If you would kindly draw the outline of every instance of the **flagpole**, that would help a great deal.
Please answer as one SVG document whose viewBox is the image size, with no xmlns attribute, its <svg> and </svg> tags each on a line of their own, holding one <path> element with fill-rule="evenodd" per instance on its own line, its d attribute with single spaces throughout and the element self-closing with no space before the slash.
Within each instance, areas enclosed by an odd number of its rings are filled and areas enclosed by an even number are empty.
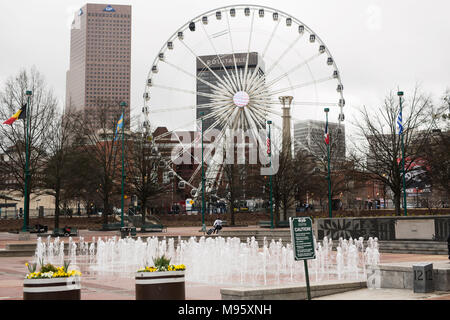
<svg viewBox="0 0 450 320">
<path fill-rule="evenodd" d="M 24 196 L 24 218 L 22 231 L 27 233 L 28 227 L 29 205 L 29 179 L 30 175 L 29 168 L 29 127 L 30 107 L 30 103 L 32 91 L 26 91 L 27 98 L 26 117 L 26 121 L 25 119 L 26 124 L 25 141 L 25 153 L 26 151 L 25 163 Z"/>
<path fill-rule="evenodd" d="M 125 102 L 121 102 L 120 105 L 122 108 L 122 171 L 121 192 L 121 227 L 124 227 L 124 182 L 125 178 L 124 165 L 124 133 L 125 121 L 124 116 L 126 104 Z"/>
<path fill-rule="evenodd" d="M 268 138 L 269 142 L 267 148 L 268 146 L 268 150 L 270 163 L 271 172 L 269 178 L 269 184 L 270 192 L 269 196 L 270 216 L 270 223 L 271 221 L 270 228 L 272 229 L 274 228 L 273 209 L 273 204 L 272 183 L 272 176 L 273 174 L 271 156 L 271 126 L 272 122 L 273 121 L 269 120 L 267 121 L 268 127 Z"/>
<path fill-rule="evenodd" d="M 331 202 L 332 204 L 331 193 L 331 179 L 330 160 L 330 144 L 328 140 L 327 147 L 327 154 L 328 172 L 327 176 L 328 184 L 328 202 L 329 214 L 329 218 L 332 218 L 332 209 Z M 329 108 L 325 108 L 324 110 L 326 114 L 326 127 L 328 136 L 329 136 L 328 123 L 328 116 Z"/>
<path fill-rule="evenodd" d="M 204 165 L 204 160 L 203 141 L 203 133 L 204 135 L 203 120 L 204 112 L 200 112 L 201 120 L 201 139 L 202 159 L 201 167 L 202 173 L 202 221 L 202 232 L 204 233 L 206 232 L 205 217 L 205 184 Z"/>
<path fill-rule="evenodd" d="M 405 160 L 404 139 L 403 128 L 402 128 L 400 133 L 401 139 L 402 159 L 402 172 L 403 178 L 402 176 L 403 186 L 403 197 L 404 215 L 407 216 L 407 204 L 406 189 L 405 168 Z M 401 118 L 404 118 L 403 117 L 402 112 L 402 101 L 403 91 L 398 91 L 399 101 L 399 105 Z M 401 120 L 401 124 L 403 127 L 403 123 L 402 119 Z"/>
</svg>

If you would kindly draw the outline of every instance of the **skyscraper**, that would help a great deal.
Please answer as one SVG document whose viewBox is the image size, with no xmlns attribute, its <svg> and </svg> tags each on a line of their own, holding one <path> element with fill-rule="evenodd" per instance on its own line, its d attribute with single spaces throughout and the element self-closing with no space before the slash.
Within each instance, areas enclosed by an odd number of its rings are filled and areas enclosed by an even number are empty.
<svg viewBox="0 0 450 320">
<path fill-rule="evenodd" d="M 106 108 L 116 113 L 120 108 L 120 102 L 127 102 L 125 113 L 125 125 L 129 128 L 130 100 L 131 32 L 131 6 L 125 5 L 92 4 L 88 3 L 81 8 L 76 14 L 71 29 L 70 58 L 70 66 L 66 76 L 66 110 L 83 111 L 87 114 L 95 114 L 95 109 Z"/>
<path fill-rule="evenodd" d="M 241 76 L 244 71 L 247 61 L 247 53 L 236 53 L 234 54 L 228 54 L 220 55 L 220 60 L 217 55 L 200 56 L 197 60 L 197 76 L 201 79 L 213 85 L 218 85 L 219 81 L 217 77 L 223 79 L 227 76 L 227 72 L 230 74 L 236 74 L 236 67 Z M 248 55 L 248 72 L 253 73 L 257 66 L 258 68 L 258 76 L 264 76 L 264 64 L 257 52 L 250 52 Z M 197 93 L 213 94 L 213 89 L 207 84 L 197 79 Z M 201 95 L 197 95 L 197 107 L 202 105 L 211 103 L 211 98 Z M 212 111 L 211 108 L 197 108 L 196 117 L 200 119 L 200 112 L 204 112 L 205 116 Z M 205 130 L 208 128 L 214 123 L 216 119 L 210 118 L 205 120 L 203 125 Z M 220 129 L 221 126 L 215 126 L 216 129 Z M 204 65 L 206 64 L 209 68 L 209 69 Z M 225 67 L 227 71 L 225 71 L 223 67 Z"/>
</svg>

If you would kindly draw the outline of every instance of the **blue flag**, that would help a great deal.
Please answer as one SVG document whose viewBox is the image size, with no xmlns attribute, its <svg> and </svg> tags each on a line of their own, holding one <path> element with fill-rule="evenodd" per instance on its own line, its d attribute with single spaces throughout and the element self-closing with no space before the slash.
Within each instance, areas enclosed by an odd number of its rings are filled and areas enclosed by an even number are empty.
<svg viewBox="0 0 450 320">
<path fill-rule="evenodd" d="M 399 127 L 398 135 L 399 134 L 400 136 L 403 132 L 402 117 L 402 112 L 400 112 L 397 119 L 397 123 Z"/>
<path fill-rule="evenodd" d="M 120 130 L 123 126 L 123 117 L 124 115 L 123 112 L 119 120 L 118 121 L 116 129 L 114 141 L 116 141 L 118 138 L 118 134 Z"/>
</svg>

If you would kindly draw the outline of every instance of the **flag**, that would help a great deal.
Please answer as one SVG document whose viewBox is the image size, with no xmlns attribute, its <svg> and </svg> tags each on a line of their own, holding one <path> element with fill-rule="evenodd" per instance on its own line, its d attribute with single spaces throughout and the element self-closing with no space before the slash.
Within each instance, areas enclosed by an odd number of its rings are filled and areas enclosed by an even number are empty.
<svg viewBox="0 0 450 320">
<path fill-rule="evenodd" d="M 330 139 L 328 129 L 328 123 L 326 123 L 326 125 L 324 135 L 325 142 L 328 146 Z"/>
<path fill-rule="evenodd" d="M 268 136 L 266 141 L 267 143 L 267 154 L 269 154 L 270 156 L 271 152 L 271 141 L 269 137 Z"/>
<path fill-rule="evenodd" d="M 16 121 L 18 119 L 26 119 L 26 114 L 27 104 L 24 104 L 14 115 L 3 123 L 3 124 L 7 124 L 12 125 L 12 123 Z"/>
<path fill-rule="evenodd" d="M 397 123 L 399 127 L 399 129 L 398 134 L 401 135 L 403 131 L 402 120 L 402 112 L 400 112 L 397 119 Z"/>
<path fill-rule="evenodd" d="M 202 120 L 200 119 L 199 118 L 196 122 L 196 131 L 200 133 L 202 132 Z"/>
<path fill-rule="evenodd" d="M 116 129 L 114 141 L 116 141 L 118 138 L 118 134 L 120 130 L 123 126 L 123 118 L 124 114 L 122 112 L 122 114 L 118 121 Z"/>
</svg>

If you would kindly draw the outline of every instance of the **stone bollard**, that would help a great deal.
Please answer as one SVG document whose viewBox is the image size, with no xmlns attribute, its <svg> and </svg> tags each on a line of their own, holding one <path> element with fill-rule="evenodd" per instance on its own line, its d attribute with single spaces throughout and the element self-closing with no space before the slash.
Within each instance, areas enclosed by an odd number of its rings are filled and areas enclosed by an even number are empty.
<svg viewBox="0 0 450 320">
<path fill-rule="evenodd" d="M 433 263 L 418 263 L 413 265 L 413 277 L 414 275 L 413 289 L 415 293 L 426 293 L 434 291 L 433 276 Z"/>
</svg>

